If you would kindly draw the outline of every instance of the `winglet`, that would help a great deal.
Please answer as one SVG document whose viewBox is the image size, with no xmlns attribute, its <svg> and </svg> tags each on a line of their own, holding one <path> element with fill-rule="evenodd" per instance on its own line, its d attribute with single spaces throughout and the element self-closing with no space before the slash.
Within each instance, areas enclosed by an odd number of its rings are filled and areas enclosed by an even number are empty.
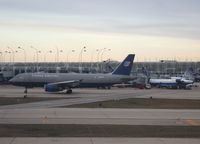
<svg viewBox="0 0 200 144">
<path fill-rule="evenodd" d="M 129 54 L 119 66 L 114 70 L 112 74 L 115 75 L 130 75 L 131 69 L 132 71 L 133 62 L 135 55 L 136 54 Z"/>
</svg>

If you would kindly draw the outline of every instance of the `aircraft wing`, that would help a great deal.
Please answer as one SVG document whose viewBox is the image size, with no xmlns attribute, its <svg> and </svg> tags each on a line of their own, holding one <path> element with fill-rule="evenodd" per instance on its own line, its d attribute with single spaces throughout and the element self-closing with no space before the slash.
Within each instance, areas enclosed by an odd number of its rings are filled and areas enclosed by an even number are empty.
<svg viewBox="0 0 200 144">
<path fill-rule="evenodd" d="M 126 78 L 121 78 L 121 81 L 127 82 L 133 80 L 137 79 L 137 77 L 128 77 Z"/>
<path fill-rule="evenodd" d="M 64 81 L 52 83 L 48 83 L 48 85 L 55 85 L 59 87 L 74 87 L 79 85 L 81 81 L 82 80 L 73 80 L 71 81 Z"/>
<path fill-rule="evenodd" d="M 81 80 L 73 80 L 71 81 L 64 81 L 52 83 L 49 83 L 44 86 L 45 90 L 45 91 L 50 92 L 55 92 L 62 91 L 66 89 L 70 89 L 76 87 L 80 84 Z"/>
</svg>

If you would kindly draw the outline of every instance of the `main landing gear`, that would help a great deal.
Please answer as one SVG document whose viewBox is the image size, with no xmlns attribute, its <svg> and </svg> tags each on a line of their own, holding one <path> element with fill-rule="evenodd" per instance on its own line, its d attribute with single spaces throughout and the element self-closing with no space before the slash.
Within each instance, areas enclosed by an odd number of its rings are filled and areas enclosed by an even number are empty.
<svg viewBox="0 0 200 144">
<path fill-rule="evenodd" d="M 66 94 L 72 94 L 72 89 L 67 89 Z"/>
<path fill-rule="evenodd" d="M 108 87 L 105 86 L 101 86 L 103 87 L 97 87 L 97 89 L 106 89 L 110 90 L 111 88 L 111 86 L 106 86 Z"/>
<path fill-rule="evenodd" d="M 27 87 L 25 87 L 24 94 L 24 98 L 27 98 L 28 91 Z"/>
</svg>

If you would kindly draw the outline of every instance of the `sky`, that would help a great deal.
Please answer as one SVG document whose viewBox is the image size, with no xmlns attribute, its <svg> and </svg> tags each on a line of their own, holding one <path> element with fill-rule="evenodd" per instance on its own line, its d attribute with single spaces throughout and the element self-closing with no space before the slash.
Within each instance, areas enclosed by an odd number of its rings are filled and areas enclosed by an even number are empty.
<svg viewBox="0 0 200 144">
<path fill-rule="evenodd" d="M 58 61 L 62 62 L 67 61 L 93 61 L 111 59 L 121 61 L 128 53 L 136 53 L 136 61 L 157 61 L 161 59 L 185 61 L 200 61 L 200 1 L 198 0 L 112 0 L 36 0 L 0 0 L 0 61 L 12 61 L 13 54 L 7 52 L 16 51 L 13 58 L 17 62 L 25 62 L 24 49 L 26 54 L 26 61 L 37 61 L 36 50 L 41 51 L 38 55 L 38 61 L 49 61 L 51 62 Z M 59 51 L 59 59 L 56 59 L 58 49 Z M 80 52 L 86 46 L 86 52 Z M 19 46 L 23 49 L 18 49 Z"/>
</svg>

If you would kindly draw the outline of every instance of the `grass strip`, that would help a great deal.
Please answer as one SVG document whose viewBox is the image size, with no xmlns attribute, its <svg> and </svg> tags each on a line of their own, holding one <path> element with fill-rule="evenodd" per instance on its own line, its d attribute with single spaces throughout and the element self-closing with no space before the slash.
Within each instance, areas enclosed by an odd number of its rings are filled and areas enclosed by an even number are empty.
<svg viewBox="0 0 200 144">
<path fill-rule="evenodd" d="M 200 136 L 200 126 L 147 126 L 139 125 L 141 126 L 131 125 L 79 125 L 57 124 L 20 124 L 18 125 L 14 124 L 8 125 L 10 124 L 1 124 L 0 127 L 0 137 L 164 137 L 169 138 L 167 137 L 180 138 L 199 138 Z"/>
</svg>

